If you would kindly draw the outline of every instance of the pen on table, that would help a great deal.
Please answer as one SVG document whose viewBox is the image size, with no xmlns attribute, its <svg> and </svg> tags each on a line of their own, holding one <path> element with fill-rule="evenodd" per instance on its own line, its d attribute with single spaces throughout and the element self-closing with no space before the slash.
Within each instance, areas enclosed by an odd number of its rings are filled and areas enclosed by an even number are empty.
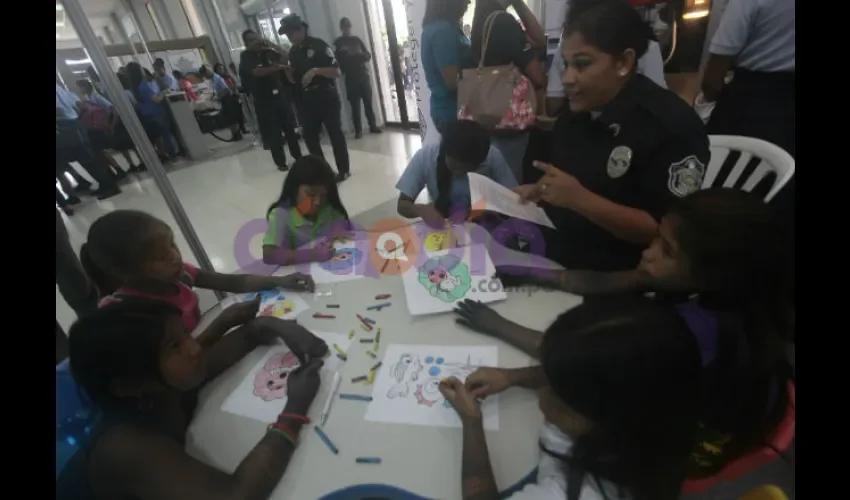
<svg viewBox="0 0 850 500">
<path fill-rule="evenodd" d="M 320 420 L 320 424 L 324 425 L 325 422 L 330 410 L 334 396 L 339 387 L 341 381 L 341 377 L 339 373 L 335 372 L 330 392 L 329 393 L 325 404 L 321 414 Z"/>
</svg>

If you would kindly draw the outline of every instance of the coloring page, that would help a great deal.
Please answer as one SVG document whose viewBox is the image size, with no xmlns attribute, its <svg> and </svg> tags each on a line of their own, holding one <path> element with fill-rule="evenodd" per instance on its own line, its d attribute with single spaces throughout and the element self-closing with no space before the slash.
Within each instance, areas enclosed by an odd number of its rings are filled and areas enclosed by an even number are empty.
<svg viewBox="0 0 850 500">
<path fill-rule="evenodd" d="M 365 417 L 367 421 L 454 427 L 461 427 L 461 422 L 456 412 L 438 390 L 440 381 L 453 376 L 463 381 L 480 366 L 498 366 L 497 346 L 448 346 L 402 345 L 395 344 L 388 346 L 382 366 L 376 377 L 373 393 Z M 485 430 L 498 430 L 498 396 L 490 396 L 482 405 Z"/>
<path fill-rule="evenodd" d="M 487 303 L 506 299 L 507 296 L 500 282 L 494 278 L 495 268 L 484 245 L 474 245 L 461 249 L 456 249 L 437 252 L 427 252 L 418 265 L 407 270 L 402 276 L 408 308 L 411 315 L 423 315 L 451 311 L 457 301 L 467 298 Z"/>
<path fill-rule="evenodd" d="M 371 265 L 368 253 L 369 244 L 368 239 L 363 239 L 362 233 L 352 233 L 348 235 L 335 238 L 333 243 L 334 254 L 330 260 L 323 262 L 315 262 L 310 265 L 310 272 L 316 284 L 326 284 L 347 281 L 366 277 L 366 267 Z"/>
<path fill-rule="evenodd" d="M 253 300 L 259 292 L 261 300 L 258 316 L 271 316 L 283 319 L 294 319 L 303 311 L 310 309 L 309 304 L 302 299 L 296 292 L 286 291 L 277 289 L 234 295 L 227 297 L 222 303 L 222 310 L 234 304 Z"/>
<path fill-rule="evenodd" d="M 290 373 L 300 366 L 299 359 L 282 343 L 274 346 L 259 346 L 254 352 L 263 351 L 262 357 L 251 369 L 239 385 L 224 401 L 221 407 L 223 411 L 268 423 L 274 422 L 283 409 L 287 401 L 287 382 Z M 320 372 L 322 383 L 321 387 L 329 387 L 333 377 L 333 373 L 340 369 L 342 362 L 332 353 L 326 357 Z M 346 335 L 315 331 L 315 335 L 321 338 L 331 347 L 334 342 L 345 351 L 351 345 Z M 324 392 L 320 388 L 320 394 Z M 317 394 L 317 400 L 321 397 Z"/>
</svg>

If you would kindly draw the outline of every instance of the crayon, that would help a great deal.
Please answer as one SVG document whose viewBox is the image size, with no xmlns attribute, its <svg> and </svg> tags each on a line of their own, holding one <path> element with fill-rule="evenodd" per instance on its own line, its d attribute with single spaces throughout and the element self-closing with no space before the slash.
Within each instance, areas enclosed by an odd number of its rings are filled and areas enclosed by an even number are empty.
<svg viewBox="0 0 850 500">
<path fill-rule="evenodd" d="M 341 308 L 340 307 L 340 305 L 336 304 L 329 304 L 325 306 L 328 308 L 335 309 Z"/>
<path fill-rule="evenodd" d="M 334 319 L 337 317 L 334 315 L 326 314 L 317 312 L 312 315 L 313 318 L 328 319 Z"/>
<path fill-rule="evenodd" d="M 364 401 L 368 402 L 373 400 L 371 396 L 366 396 L 355 394 L 339 394 L 339 399 L 351 400 Z"/>
<path fill-rule="evenodd" d="M 375 300 L 382 300 L 387 299 L 391 297 L 391 294 L 380 294 L 375 296 Z"/>
<path fill-rule="evenodd" d="M 347 361 L 347 356 L 341 354 L 337 354 L 337 356 L 340 360 L 345 361 Z"/>
<path fill-rule="evenodd" d="M 360 338 L 360 343 L 369 343 L 373 342 L 373 339 L 366 338 L 362 338 L 361 340 Z"/>
<path fill-rule="evenodd" d="M 377 356 L 374 352 L 370 351 L 366 351 L 366 354 L 375 359 L 377 358 Z"/>
<path fill-rule="evenodd" d="M 356 459 L 356 463 L 373 464 L 380 464 L 381 462 L 381 458 L 377 457 L 357 457 Z"/>
<path fill-rule="evenodd" d="M 370 371 L 375 371 L 382 366 L 382 362 L 379 362 L 371 368 Z"/>
<path fill-rule="evenodd" d="M 372 325 L 375 325 L 376 323 L 376 321 L 372 319 L 367 317 L 368 318 L 364 318 L 364 320 Z"/>
<path fill-rule="evenodd" d="M 351 329 L 349 334 L 348 337 L 349 340 L 353 339 L 355 333 L 354 329 Z"/>
<path fill-rule="evenodd" d="M 368 379 L 368 377 L 367 375 L 363 375 L 361 376 L 354 377 L 351 379 L 351 383 L 355 383 L 363 381 Z"/>
<path fill-rule="evenodd" d="M 374 381 L 375 373 L 377 372 L 373 371 L 370 371 L 369 376 L 367 380 L 367 384 L 372 384 Z"/>
<path fill-rule="evenodd" d="M 367 307 L 367 310 L 377 310 L 379 313 L 382 308 L 391 306 L 393 304 L 390 302 L 387 302 L 383 303 Z"/>
<path fill-rule="evenodd" d="M 372 329 L 372 327 L 367 325 L 361 324 L 360 327 L 363 330 L 367 332 L 370 332 Z"/>
<path fill-rule="evenodd" d="M 347 353 L 338 346 L 338 344 L 334 343 L 333 346 L 336 351 L 341 355 L 345 357 L 347 357 Z"/>
<path fill-rule="evenodd" d="M 324 443 L 335 455 L 339 453 L 339 449 L 333 444 L 329 438 L 319 426 L 315 426 L 314 429 Z"/>
</svg>

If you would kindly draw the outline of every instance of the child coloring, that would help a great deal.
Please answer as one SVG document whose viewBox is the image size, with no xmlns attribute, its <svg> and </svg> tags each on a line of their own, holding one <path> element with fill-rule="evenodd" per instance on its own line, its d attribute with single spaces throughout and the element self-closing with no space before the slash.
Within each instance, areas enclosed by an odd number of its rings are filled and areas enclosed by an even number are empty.
<svg viewBox="0 0 850 500">
<path fill-rule="evenodd" d="M 100 291 L 102 305 L 132 297 L 158 300 L 170 303 L 182 312 L 183 324 L 187 331 L 194 331 L 200 319 L 199 300 L 192 287 L 236 293 L 253 292 L 276 288 L 313 291 L 314 285 L 311 277 L 297 273 L 282 277 L 230 274 L 205 271 L 183 261 L 181 254 L 175 243 L 173 231 L 166 223 L 144 212 L 128 210 L 117 210 L 101 217 L 90 227 L 86 243 L 81 247 L 80 256 L 84 268 Z M 234 305 L 224 310 L 198 338 L 202 345 L 214 343 L 230 329 L 241 325 L 255 317 L 259 308 L 259 298 L 252 301 Z"/>
<path fill-rule="evenodd" d="M 289 265 L 330 260 L 333 255 L 333 237 L 352 230 L 348 214 L 340 199 L 334 172 L 324 159 L 309 154 L 296 160 L 286 177 L 280 197 L 267 210 L 268 229 L 263 239 L 263 260 L 266 264 L 279 265 Z"/>
</svg>

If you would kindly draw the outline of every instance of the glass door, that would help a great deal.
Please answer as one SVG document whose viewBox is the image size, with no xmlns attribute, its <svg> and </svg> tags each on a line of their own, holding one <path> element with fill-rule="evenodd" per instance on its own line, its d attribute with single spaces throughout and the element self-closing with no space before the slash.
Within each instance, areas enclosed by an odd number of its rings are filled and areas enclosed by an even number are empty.
<svg viewBox="0 0 850 500">
<path fill-rule="evenodd" d="M 405 128 L 418 128 L 418 111 L 415 97 L 413 93 L 411 59 L 409 51 L 407 20 L 404 0 L 367 0 L 368 23 L 370 27 L 372 42 L 374 67 L 377 74 L 385 121 L 391 125 L 400 125 Z"/>
</svg>

